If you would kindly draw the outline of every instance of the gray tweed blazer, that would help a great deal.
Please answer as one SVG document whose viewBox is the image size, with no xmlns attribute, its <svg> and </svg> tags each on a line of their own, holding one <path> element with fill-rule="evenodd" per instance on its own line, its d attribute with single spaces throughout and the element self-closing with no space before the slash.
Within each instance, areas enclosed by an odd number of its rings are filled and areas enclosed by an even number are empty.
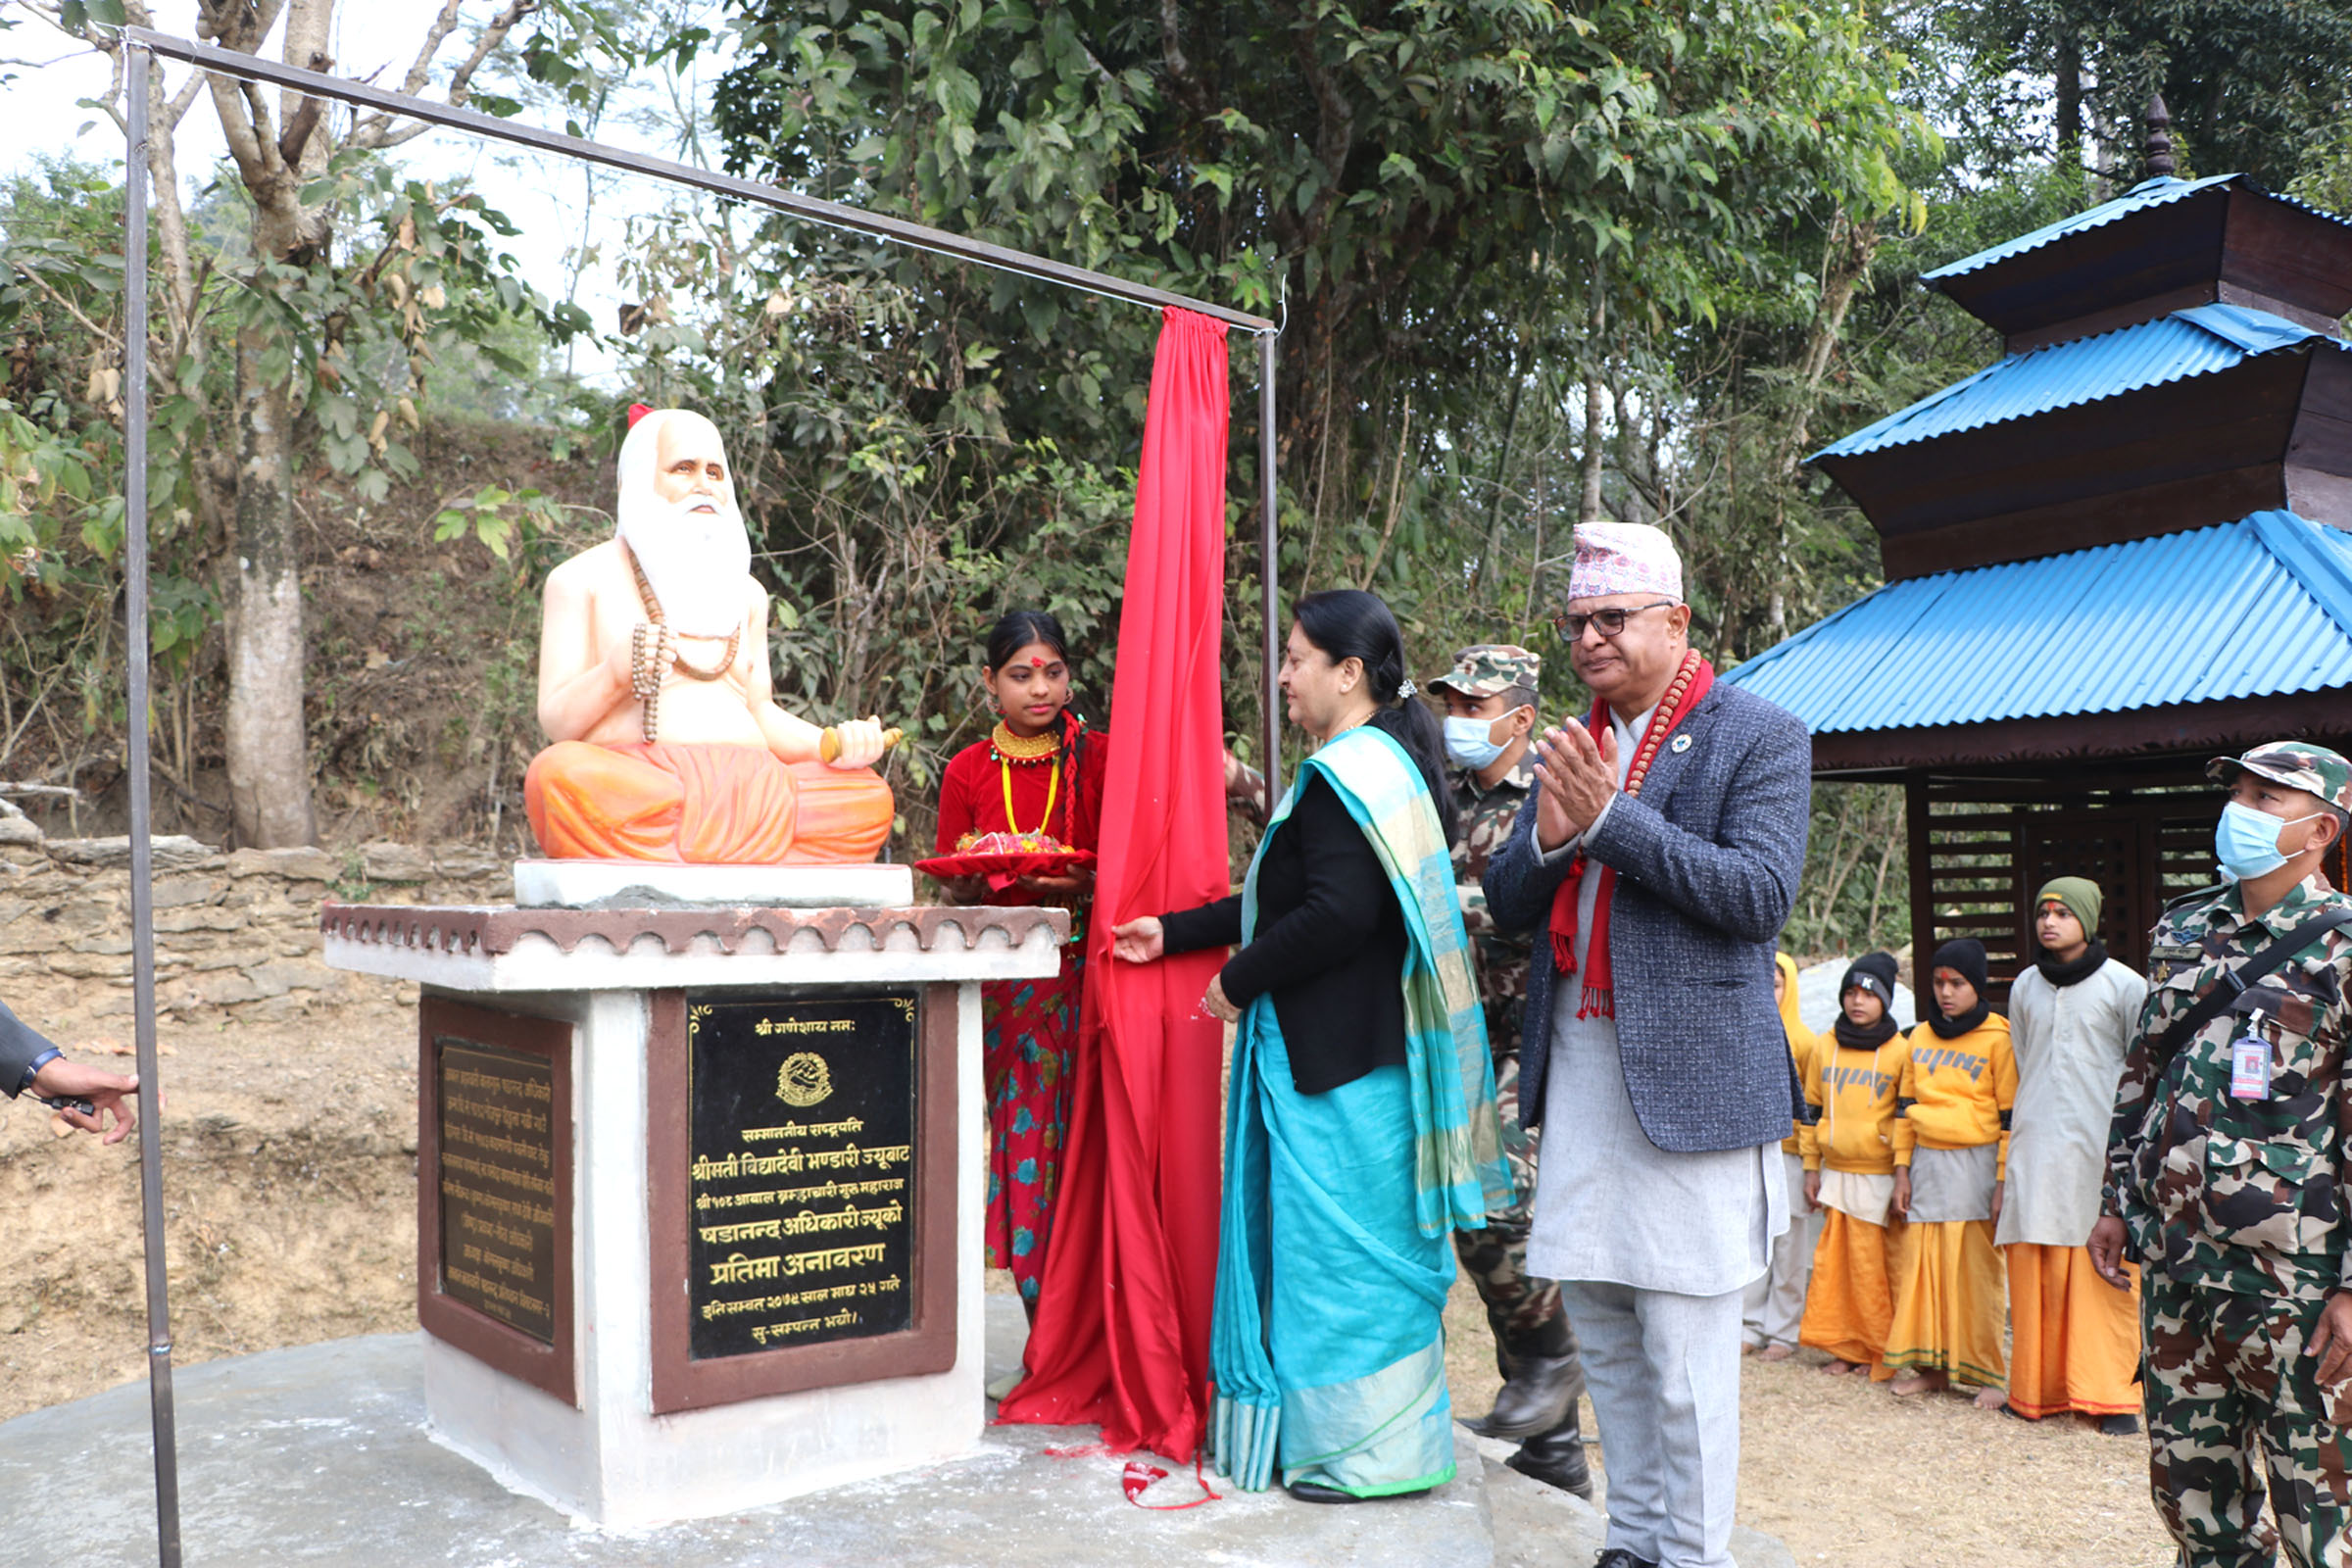
<svg viewBox="0 0 2352 1568">
<path fill-rule="evenodd" d="M 1790 1057 L 1773 994 L 1774 945 L 1792 904 L 1805 859 L 1810 808 L 1810 738 L 1800 719 L 1760 697 L 1718 681 L 1676 730 L 1692 744 L 1659 751 L 1639 797 L 1618 797 L 1586 844 L 1590 855 L 1618 871 L 1609 933 L 1619 1045 L 1633 1109 L 1649 1140 L 1670 1153 L 1729 1150 L 1776 1142 L 1788 1135 L 1792 1107 Z M 1529 1126 L 1541 1121 L 1550 1046 L 1553 985 L 1580 983 L 1557 976 L 1544 932 L 1572 857 L 1542 864 L 1533 839 L 1539 795 L 1532 792 L 1504 847 L 1491 859 L 1482 883 L 1492 917 L 1505 930 L 1534 930 L 1538 937 L 1520 1053 L 1520 1113 Z"/>
</svg>

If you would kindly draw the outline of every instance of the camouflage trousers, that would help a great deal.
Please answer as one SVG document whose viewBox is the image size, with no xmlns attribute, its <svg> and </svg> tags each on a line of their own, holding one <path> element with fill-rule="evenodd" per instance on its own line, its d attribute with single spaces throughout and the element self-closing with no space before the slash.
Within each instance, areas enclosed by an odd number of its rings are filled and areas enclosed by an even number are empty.
<svg viewBox="0 0 2352 1568">
<path fill-rule="evenodd" d="M 1535 1189 L 1538 1134 L 1520 1122 L 1517 1055 L 1515 1052 L 1495 1060 L 1496 1096 L 1505 1156 L 1512 1178 L 1513 1201 L 1507 1212 L 1490 1212 L 1485 1230 L 1453 1232 L 1458 1260 L 1478 1291 L 1496 1342 L 1497 1361 L 1507 1377 L 1510 1358 L 1573 1355 L 1578 1348 L 1555 1282 L 1527 1274 L 1526 1257 Z"/>
<path fill-rule="evenodd" d="M 2151 1488 L 2156 1507 L 2180 1547 L 2182 1568 L 2269 1568 L 2280 1546 L 2295 1568 L 2344 1568 L 2352 1563 L 2352 1436 L 2342 1424 L 2352 1415 L 2352 1397 L 2328 1395 L 2318 1384 L 2305 1342 L 2326 1303 L 2179 1282 L 2153 1266 L 2143 1276 L 2141 1305 L 2145 1351 L 2143 1400 L 2151 1447 Z M 2265 1480 L 2275 1525 L 2264 1518 Z"/>
</svg>

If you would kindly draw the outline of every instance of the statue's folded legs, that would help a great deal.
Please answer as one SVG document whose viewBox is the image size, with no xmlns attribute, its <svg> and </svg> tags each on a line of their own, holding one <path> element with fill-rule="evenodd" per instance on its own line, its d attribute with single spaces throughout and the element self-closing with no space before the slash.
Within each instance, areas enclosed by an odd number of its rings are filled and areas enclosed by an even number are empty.
<svg viewBox="0 0 2352 1568">
<path fill-rule="evenodd" d="M 545 855 L 557 858 L 592 858 L 697 863 L 864 862 L 872 860 L 890 832 L 895 809 L 891 788 L 871 769 L 841 770 L 818 762 L 785 763 L 765 750 L 740 746 L 639 745 L 604 746 L 562 741 L 539 754 L 525 777 L 524 798 L 529 820 Z"/>
</svg>

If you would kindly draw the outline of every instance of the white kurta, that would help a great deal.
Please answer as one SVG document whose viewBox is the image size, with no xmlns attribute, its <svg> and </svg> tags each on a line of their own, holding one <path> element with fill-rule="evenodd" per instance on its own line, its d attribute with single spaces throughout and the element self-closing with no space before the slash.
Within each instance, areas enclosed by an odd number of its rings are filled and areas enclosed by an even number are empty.
<svg viewBox="0 0 2352 1568">
<path fill-rule="evenodd" d="M 2148 988 L 2143 977 L 2112 958 L 2089 977 L 2070 987 L 2054 987 L 2034 966 L 2024 969 L 2012 986 L 2009 1022 L 2019 1077 L 2002 1211 L 1995 1242 L 2071 1248 L 2083 1245 L 2099 1215 L 2107 1145 L 2118 1082 Z"/>
<path fill-rule="evenodd" d="M 1555 1280 L 1607 1282 L 1644 1290 L 1704 1297 L 1739 1290 L 1767 1271 L 1773 1240 L 1789 1224 L 1778 1142 L 1748 1149 L 1691 1153 L 1664 1152 L 1642 1131 L 1627 1089 L 1613 1018 L 1577 1018 L 1583 986 L 1573 975 L 1554 984 L 1540 1162 L 1527 1256 L 1529 1273 Z M 1589 859 L 1578 891 L 1577 976 L 1584 974 L 1602 866 Z M 1630 725 L 1612 715 L 1621 786 L 1651 713 L 1642 713 Z M 1575 854 L 1574 840 L 1545 860 Z"/>
</svg>

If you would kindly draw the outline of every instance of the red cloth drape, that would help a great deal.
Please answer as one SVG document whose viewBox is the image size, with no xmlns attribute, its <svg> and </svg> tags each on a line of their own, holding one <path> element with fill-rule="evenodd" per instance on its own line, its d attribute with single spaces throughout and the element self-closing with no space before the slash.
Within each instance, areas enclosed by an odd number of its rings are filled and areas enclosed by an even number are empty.
<svg viewBox="0 0 2352 1568">
<path fill-rule="evenodd" d="M 1220 1027 L 1199 1003 L 1224 956 L 1213 950 L 1136 967 L 1109 958 L 1109 931 L 1118 921 L 1206 903 L 1228 892 L 1228 839 L 1223 793 L 1220 637 L 1223 612 L 1228 385 L 1225 326 L 1191 312 L 1166 311 L 1151 389 L 1121 616 L 1098 865 L 1097 901 L 1062 1188 L 1022 1384 L 1000 1404 L 1001 1422 L 1102 1425 L 1105 1446 L 1192 1459 L 1202 1438 L 1220 1186 Z"/>
</svg>

